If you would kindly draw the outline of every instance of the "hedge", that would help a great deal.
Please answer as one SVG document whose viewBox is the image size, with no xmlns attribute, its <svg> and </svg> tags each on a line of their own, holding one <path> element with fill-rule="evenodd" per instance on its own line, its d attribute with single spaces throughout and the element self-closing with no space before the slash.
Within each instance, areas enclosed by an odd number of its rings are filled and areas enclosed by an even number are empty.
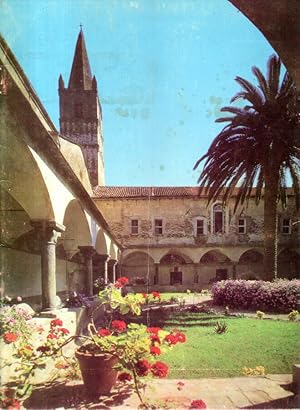
<svg viewBox="0 0 300 410">
<path fill-rule="evenodd" d="M 217 282 L 213 285 L 211 290 L 214 304 L 219 305 L 228 306 L 232 308 L 236 308 L 250 310 L 259 310 L 280 313 L 286 313 L 298 308 L 300 300 L 300 280 L 295 279 L 293 280 L 280 279 L 273 282 L 269 282 L 254 280 L 225 280 Z"/>
</svg>

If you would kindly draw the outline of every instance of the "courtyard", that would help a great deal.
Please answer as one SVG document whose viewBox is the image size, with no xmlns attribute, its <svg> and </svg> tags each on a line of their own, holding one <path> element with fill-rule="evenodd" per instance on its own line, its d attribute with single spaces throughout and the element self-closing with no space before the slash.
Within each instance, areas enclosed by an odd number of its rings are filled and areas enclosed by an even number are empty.
<svg viewBox="0 0 300 410">
<path fill-rule="evenodd" d="M 161 294 L 157 300 L 157 292 L 148 295 L 149 302 L 143 305 L 141 316 L 137 316 L 138 322 L 142 321 L 149 328 L 158 329 L 162 328 L 170 333 L 181 332 L 185 335 L 185 342 L 160 355 L 160 359 L 168 364 L 169 372 L 167 378 L 150 380 L 146 379 L 142 392 L 143 397 L 147 397 L 147 408 L 205 408 L 191 406 L 192 400 L 202 400 L 207 408 L 297 408 L 299 398 L 292 374 L 293 364 L 299 362 L 299 344 L 300 326 L 298 313 L 291 319 L 288 313 L 267 313 L 262 316 L 259 312 L 225 308 L 214 304 L 210 292 L 195 293 L 190 292 Z M 90 396 L 88 386 L 83 384 L 78 368 L 61 365 L 38 369 L 32 380 L 33 389 L 30 395 L 21 403 L 25 409 L 88 408 L 129 408 L 139 408 L 140 404 L 132 383 L 118 381 L 108 395 L 101 395 L 96 398 Z M 79 323 L 74 324 L 74 312 L 90 308 L 65 308 L 55 313 L 58 318 L 62 318 L 65 326 L 76 327 Z M 56 319 L 37 316 L 32 320 L 45 329 Z M 2 349 L 2 365 L 13 360 L 3 353 L 13 350 Z M 68 347 L 65 353 L 66 357 L 72 357 L 76 344 Z M 12 388 L 14 384 L 12 379 L 5 382 L 4 387 Z M 3 381 L 6 373 L 5 366 L 2 370 Z M 95 322 L 101 324 L 101 314 Z M 125 315 L 122 319 L 133 320 Z"/>
</svg>

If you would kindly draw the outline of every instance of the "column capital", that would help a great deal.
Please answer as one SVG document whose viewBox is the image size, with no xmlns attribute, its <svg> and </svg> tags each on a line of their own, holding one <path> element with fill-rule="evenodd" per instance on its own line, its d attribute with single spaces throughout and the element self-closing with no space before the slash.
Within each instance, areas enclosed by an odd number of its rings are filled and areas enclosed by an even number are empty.
<svg viewBox="0 0 300 410">
<path fill-rule="evenodd" d="M 61 233 L 65 231 L 65 229 L 64 225 L 62 225 L 54 221 L 49 220 L 37 219 L 32 219 L 30 222 L 31 226 L 38 232 L 40 238 L 44 241 L 48 243 L 56 244 L 59 237 Z"/>
<path fill-rule="evenodd" d="M 118 264 L 118 260 L 114 259 L 109 259 L 108 262 L 110 266 L 116 266 L 114 265 Z"/>
<path fill-rule="evenodd" d="M 65 227 L 64 225 L 60 224 L 53 220 L 39 219 L 31 219 L 30 222 L 31 226 L 36 229 L 43 229 L 41 230 L 48 229 L 52 229 L 60 233 L 64 232 L 66 228 Z"/>
</svg>

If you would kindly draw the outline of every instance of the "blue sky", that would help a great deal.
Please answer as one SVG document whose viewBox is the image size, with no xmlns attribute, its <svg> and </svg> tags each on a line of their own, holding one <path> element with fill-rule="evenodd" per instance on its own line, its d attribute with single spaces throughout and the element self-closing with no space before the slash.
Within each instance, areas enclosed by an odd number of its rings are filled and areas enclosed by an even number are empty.
<svg viewBox="0 0 300 410">
<path fill-rule="evenodd" d="M 83 27 L 92 73 L 96 75 L 103 112 L 105 171 L 107 185 L 180 185 L 196 185 L 198 172 L 193 170 L 194 162 L 204 153 L 223 125 L 213 122 L 220 115 L 219 108 L 229 104 L 229 99 L 240 89 L 234 79 L 237 74 L 254 81 L 250 66 L 257 65 L 265 72 L 267 59 L 274 51 L 260 32 L 235 8 L 226 0 L 1 0 L 0 30 L 13 51 L 57 128 L 59 119 L 58 78 L 61 72 L 66 84 L 68 80 L 80 23 Z"/>
</svg>

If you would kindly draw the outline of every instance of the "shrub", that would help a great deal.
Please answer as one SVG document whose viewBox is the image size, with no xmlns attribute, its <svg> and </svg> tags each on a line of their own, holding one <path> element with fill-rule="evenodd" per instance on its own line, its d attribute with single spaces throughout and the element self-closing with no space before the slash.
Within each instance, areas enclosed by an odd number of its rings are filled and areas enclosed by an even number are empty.
<svg viewBox="0 0 300 410">
<path fill-rule="evenodd" d="M 256 313 L 257 318 L 259 319 L 263 319 L 265 314 L 264 312 L 258 310 Z"/>
<path fill-rule="evenodd" d="M 298 310 L 293 310 L 288 314 L 288 318 L 290 321 L 294 321 L 298 318 L 297 317 L 299 314 Z"/>
<path fill-rule="evenodd" d="M 293 280 L 280 279 L 273 282 L 238 280 L 226 280 L 217 282 L 213 285 L 211 290 L 213 298 L 213 302 L 218 305 L 228 306 L 231 308 L 235 308 L 276 312 L 286 313 L 296 308 L 300 295 L 300 280 L 295 279 Z"/>
<path fill-rule="evenodd" d="M 246 376 L 264 376 L 266 374 L 266 370 L 264 366 L 256 366 L 255 368 L 251 368 L 245 367 L 243 369 L 243 374 Z"/>
</svg>

